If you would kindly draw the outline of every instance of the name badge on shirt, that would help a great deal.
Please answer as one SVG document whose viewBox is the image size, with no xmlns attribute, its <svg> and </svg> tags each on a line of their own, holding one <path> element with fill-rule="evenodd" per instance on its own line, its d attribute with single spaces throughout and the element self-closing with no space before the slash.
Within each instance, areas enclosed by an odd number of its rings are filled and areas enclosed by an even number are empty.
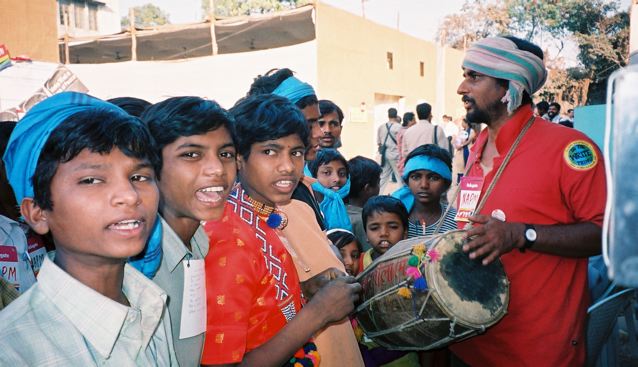
<svg viewBox="0 0 638 367">
<path fill-rule="evenodd" d="M 461 178 L 460 185 L 460 192 L 457 201 L 457 213 L 454 220 L 461 222 L 469 222 L 469 217 L 473 215 L 478 204 L 484 180 L 482 177 L 470 176 L 465 176 Z"/>
<path fill-rule="evenodd" d="M 206 311 L 206 293 L 204 259 L 191 259 L 183 261 L 184 275 L 184 286 L 182 304 L 179 339 L 189 338 L 205 332 L 207 316 Z"/>
</svg>

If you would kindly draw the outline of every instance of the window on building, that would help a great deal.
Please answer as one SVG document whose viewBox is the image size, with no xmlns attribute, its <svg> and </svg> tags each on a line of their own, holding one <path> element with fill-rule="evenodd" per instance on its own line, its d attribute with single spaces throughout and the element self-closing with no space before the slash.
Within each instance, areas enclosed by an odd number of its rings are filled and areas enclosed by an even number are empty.
<svg viewBox="0 0 638 367">
<path fill-rule="evenodd" d="M 393 70 L 393 53 L 391 52 L 387 52 L 386 56 L 387 60 L 387 66 L 389 70 Z"/>
<path fill-rule="evenodd" d="M 420 62 L 419 65 L 420 70 L 419 75 L 422 77 L 424 77 L 424 62 Z"/>
<path fill-rule="evenodd" d="M 61 2 L 59 4 L 59 23 L 60 25 L 64 25 L 65 24 L 65 20 L 64 19 L 66 14 L 68 13 L 69 9 L 68 5 Z"/>
<path fill-rule="evenodd" d="M 74 9 L 74 22 L 75 28 L 77 28 L 81 29 L 85 28 L 84 23 L 84 4 L 77 4 L 77 3 L 73 5 Z"/>
<path fill-rule="evenodd" d="M 98 30 L 97 23 L 97 6 L 95 5 L 89 5 L 88 9 L 89 13 L 89 29 L 93 31 L 97 31 Z"/>
</svg>

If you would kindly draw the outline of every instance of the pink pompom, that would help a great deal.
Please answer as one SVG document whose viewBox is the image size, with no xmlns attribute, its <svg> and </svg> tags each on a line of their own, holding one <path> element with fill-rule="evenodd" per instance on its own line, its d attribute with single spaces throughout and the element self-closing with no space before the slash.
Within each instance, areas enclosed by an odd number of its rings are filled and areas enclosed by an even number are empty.
<svg viewBox="0 0 638 367">
<path fill-rule="evenodd" d="M 406 276 L 413 278 L 411 279 L 416 279 L 420 277 L 421 275 L 421 274 L 418 269 L 419 268 L 413 267 L 407 267 L 406 271 L 405 272 Z"/>
</svg>

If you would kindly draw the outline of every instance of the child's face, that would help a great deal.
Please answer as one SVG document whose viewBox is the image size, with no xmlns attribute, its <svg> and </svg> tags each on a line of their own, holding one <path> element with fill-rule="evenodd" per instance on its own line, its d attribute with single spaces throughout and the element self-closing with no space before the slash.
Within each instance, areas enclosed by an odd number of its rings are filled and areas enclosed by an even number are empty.
<svg viewBox="0 0 638 367">
<path fill-rule="evenodd" d="M 447 189 L 447 185 L 444 179 L 437 173 L 427 170 L 417 170 L 410 173 L 408 177 L 408 186 L 417 201 L 424 205 L 434 203 L 439 203 L 442 195 Z"/>
<path fill-rule="evenodd" d="M 115 147 L 109 154 L 92 153 L 87 148 L 68 162 L 59 164 L 50 185 L 51 198 L 54 208 L 42 212 L 44 226 L 38 232 L 52 231 L 58 253 L 72 254 L 90 261 L 97 259 L 125 259 L 141 252 L 152 229 L 156 216 L 159 198 L 159 192 L 156 184 L 154 170 L 148 162 L 127 156 Z"/>
<path fill-rule="evenodd" d="M 238 159 L 239 175 L 244 188 L 252 198 L 260 202 L 271 205 L 282 205 L 288 203 L 302 175 L 304 163 L 304 144 L 297 134 L 292 134 L 278 139 L 255 143 L 251 146 L 250 157 L 246 160 L 240 155 Z"/>
<path fill-rule="evenodd" d="M 201 135 L 183 136 L 162 149 L 162 157 L 163 161 L 162 170 L 158 184 L 162 196 L 161 211 L 164 217 L 173 218 L 183 218 L 197 222 L 201 221 L 216 220 L 222 216 L 225 203 L 236 177 L 236 153 L 231 136 L 225 126 Z"/>
<path fill-rule="evenodd" d="M 401 240 L 405 238 L 406 231 L 400 218 L 397 214 L 386 212 L 374 212 L 368 218 L 366 225 L 366 235 L 370 244 L 376 252 L 381 254 L 385 253 L 388 249 Z"/>
<path fill-rule="evenodd" d="M 340 248 L 340 252 L 343 259 L 344 265 L 346 270 L 349 275 L 354 275 L 358 274 L 359 268 L 359 264 L 360 252 L 357 245 L 357 242 L 353 241 L 344 246 Z"/>
<path fill-rule="evenodd" d="M 318 167 L 317 174 L 317 179 L 322 186 L 330 189 L 334 191 L 337 191 L 346 184 L 347 178 L 347 169 L 341 161 L 337 160 L 333 160 Z"/>
</svg>

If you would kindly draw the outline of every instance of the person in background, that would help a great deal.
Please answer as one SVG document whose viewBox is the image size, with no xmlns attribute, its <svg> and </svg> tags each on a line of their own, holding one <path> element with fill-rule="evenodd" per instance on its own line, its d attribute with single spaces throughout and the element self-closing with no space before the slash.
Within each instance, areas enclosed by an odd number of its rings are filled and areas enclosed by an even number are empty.
<svg viewBox="0 0 638 367">
<path fill-rule="evenodd" d="M 400 182 L 400 175 L 398 169 L 398 161 L 399 157 L 397 135 L 401 129 L 396 108 L 388 108 L 388 121 L 380 126 L 377 131 L 377 142 L 382 170 L 380 181 L 380 191 L 383 193 L 386 186 L 391 180 L 393 175 Z"/>
<path fill-rule="evenodd" d="M 322 132 L 322 135 L 319 140 L 319 144 L 321 148 L 332 148 L 336 149 L 342 147 L 341 137 L 344 115 L 341 109 L 333 102 L 329 100 L 320 100 L 319 103 L 320 116 L 318 120 L 318 125 Z"/>
<path fill-rule="evenodd" d="M 326 224 L 328 229 L 340 228 L 344 229 L 351 230 L 352 226 L 350 222 L 344 202 L 344 198 L 349 194 L 351 185 L 348 165 L 345 159 L 336 149 L 329 148 L 319 150 L 316 159 L 309 166 L 311 173 L 317 180 L 312 186 L 320 204 L 320 207 L 325 217 Z"/>
<path fill-rule="evenodd" d="M 138 117 L 142 116 L 145 110 L 153 104 L 143 99 L 138 98 L 134 97 L 115 97 L 117 98 L 108 99 L 107 102 L 111 103 L 121 108 L 128 113 L 133 116 Z"/>
<path fill-rule="evenodd" d="M 357 238 L 364 252 L 371 248 L 367 238 L 362 219 L 362 208 L 371 197 L 379 195 L 381 168 L 378 163 L 371 159 L 360 156 L 356 156 L 348 161 L 348 166 L 350 171 L 351 181 L 350 191 L 348 197 L 346 198 L 347 204 L 346 208 L 353 228 L 353 232 Z"/>
<path fill-rule="evenodd" d="M 397 143 L 399 155 L 399 159 L 398 166 L 399 174 L 402 175 L 403 173 L 403 169 L 405 161 L 405 156 L 403 153 L 403 138 L 405 131 L 416 123 L 416 119 L 414 113 L 410 112 L 406 112 L 403 116 L 402 123 L 402 127 L 397 136 Z"/>
</svg>

